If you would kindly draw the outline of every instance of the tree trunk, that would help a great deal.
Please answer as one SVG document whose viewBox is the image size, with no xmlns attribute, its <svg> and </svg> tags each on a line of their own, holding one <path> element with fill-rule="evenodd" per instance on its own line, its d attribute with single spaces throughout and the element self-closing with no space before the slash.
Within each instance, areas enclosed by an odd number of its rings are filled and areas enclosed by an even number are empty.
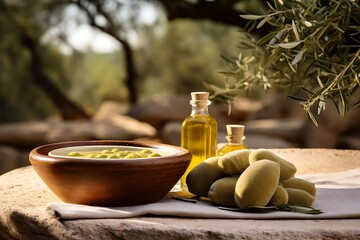
<svg viewBox="0 0 360 240">
<path fill-rule="evenodd" d="M 132 50 L 130 45 L 126 39 L 120 36 L 116 25 L 113 20 L 106 12 L 103 8 L 103 2 L 98 0 L 99 1 L 88 1 L 88 3 L 93 4 L 96 10 L 96 15 L 94 12 L 90 11 L 89 6 L 86 6 L 86 1 L 76 0 L 78 1 L 71 2 L 76 4 L 79 8 L 83 10 L 86 14 L 90 25 L 111 36 L 115 38 L 122 46 L 124 51 L 125 59 L 126 78 L 125 81 L 129 94 L 129 101 L 133 104 L 137 102 L 138 98 L 137 89 L 136 87 L 137 73 Z M 97 14 L 98 14 L 106 19 L 107 23 L 106 25 L 99 25 L 96 21 Z"/>
<path fill-rule="evenodd" d="M 133 53 L 131 47 L 127 41 L 121 40 L 123 41 L 120 41 L 123 47 L 125 56 L 125 60 L 127 76 L 125 81 L 129 92 L 129 96 L 131 104 L 137 103 L 138 97 L 136 83 L 137 75 L 134 61 L 133 57 Z"/>
<path fill-rule="evenodd" d="M 70 100 L 54 85 L 49 77 L 43 72 L 44 66 L 37 47 L 37 42 L 30 36 L 24 32 L 22 36 L 22 42 L 24 46 L 28 49 L 31 55 L 31 71 L 33 79 L 36 84 L 43 89 L 43 90 L 48 96 L 52 102 L 60 112 L 63 119 L 66 120 L 72 120 L 89 118 L 89 116 L 78 106 Z"/>
</svg>

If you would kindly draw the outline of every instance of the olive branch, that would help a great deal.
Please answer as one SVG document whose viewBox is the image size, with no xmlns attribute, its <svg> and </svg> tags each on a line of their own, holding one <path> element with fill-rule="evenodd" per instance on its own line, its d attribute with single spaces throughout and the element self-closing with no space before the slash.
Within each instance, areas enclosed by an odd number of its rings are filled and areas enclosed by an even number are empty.
<svg viewBox="0 0 360 240">
<path fill-rule="evenodd" d="M 253 28 L 260 28 L 265 24 L 270 24 L 274 30 L 260 39 L 246 32 L 244 38 L 239 41 L 240 54 L 235 59 L 224 58 L 229 65 L 230 71 L 221 72 L 226 75 L 225 88 L 209 85 L 213 98 L 229 102 L 241 94 L 249 94 L 256 89 L 262 89 L 266 91 L 271 88 L 278 88 L 286 91 L 288 97 L 299 101 L 301 105 L 315 125 L 319 125 L 313 112 L 316 105 L 318 114 L 325 109 L 327 101 L 331 100 L 335 105 L 339 114 L 343 116 L 350 110 L 350 104 L 353 108 L 360 106 L 359 88 L 360 84 L 360 8 L 357 0 L 338 0 L 318 1 L 314 0 L 294 1 L 287 1 L 275 0 L 272 5 L 268 3 L 269 9 L 267 14 L 257 15 L 248 14 L 239 16 L 250 20 L 249 31 Z"/>
</svg>

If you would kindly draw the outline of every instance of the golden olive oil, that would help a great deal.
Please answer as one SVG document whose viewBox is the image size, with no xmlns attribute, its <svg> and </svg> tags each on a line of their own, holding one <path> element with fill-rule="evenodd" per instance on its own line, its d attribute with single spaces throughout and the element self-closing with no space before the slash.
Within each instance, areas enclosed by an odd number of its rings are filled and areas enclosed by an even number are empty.
<svg viewBox="0 0 360 240">
<path fill-rule="evenodd" d="M 224 146 L 220 149 L 219 150 L 217 154 L 219 156 L 223 156 L 225 154 L 236 150 L 247 149 L 247 147 L 246 146 L 242 144 L 240 145 L 236 144 L 232 145 L 233 144 L 228 144 Z"/>
<path fill-rule="evenodd" d="M 192 95 L 192 100 L 189 102 L 192 106 L 192 111 L 190 116 L 189 116 L 183 121 L 181 135 L 181 146 L 189 151 L 192 155 L 192 160 L 184 175 L 182 177 L 180 181 L 181 186 L 182 190 L 187 191 L 186 181 L 186 177 L 189 172 L 197 165 L 203 161 L 208 158 L 216 155 L 217 141 L 217 122 L 213 117 L 209 115 L 208 110 L 208 105 L 211 103 L 208 99 L 208 93 L 204 92 L 193 92 Z"/>
<path fill-rule="evenodd" d="M 238 125 L 233 124 L 229 125 L 226 125 L 227 133 L 226 140 L 227 138 L 227 144 L 226 144 L 217 150 L 217 154 L 218 156 L 222 156 L 229 152 L 237 150 L 246 149 L 247 149 L 247 147 L 243 142 L 245 138 L 243 134 L 245 126 L 243 125 Z"/>
</svg>

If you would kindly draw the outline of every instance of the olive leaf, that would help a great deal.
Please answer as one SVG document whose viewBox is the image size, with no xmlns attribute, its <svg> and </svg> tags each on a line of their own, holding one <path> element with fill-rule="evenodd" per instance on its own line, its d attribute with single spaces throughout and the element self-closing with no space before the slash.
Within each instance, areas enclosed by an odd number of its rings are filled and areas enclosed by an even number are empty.
<svg viewBox="0 0 360 240">
<path fill-rule="evenodd" d="M 222 210 L 238 212 L 244 212 L 261 213 L 270 212 L 280 210 L 275 206 L 267 206 L 263 207 L 259 206 L 253 206 L 243 209 L 242 209 L 235 207 L 227 207 L 219 206 L 218 208 Z"/>
<path fill-rule="evenodd" d="M 309 214 L 319 214 L 324 213 L 320 210 L 322 209 L 317 209 L 310 207 L 301 205 L 297 205 L 283 204 L 284 205 L 280 205 L 278 208 L 279 211 L 286 211 L 302 213 Z"/>
<path fill-rule="evenodd" d="M 246 212 L 259 213 L 263 213 L 277 211 L 282 211 L 295 212 L 307 214 L 318 214 L 323 213 L 320 209 L 316 209 L 311 207 L 300 205 L 281 204 L 283 205 L 277 206 L 279 207 L 273 206 L 267 206 L 263 207 L 259 206 L 253 206 L 243 209 L 241 209 L 237 207 L 227 207 L 219 206 L 218 208 L 222 210 L 238 212 Z"/>
<path fill-rule="evenodd" d="M 259 28 L 263 26 L 268 20 L 268 18 L 263 18 L 265 19 L 262 19 L 259 23 L 256 28 Z"/>
<path fill-rule="evenodd" d="M 300 36 L 295 23 L 293 19 L 292 22 L 292 28 L 294 33 L 297 40 L 298 41 L 300 41 L 300 39 L 301 41 Z"/>
<path fill-rule="evenodd" d="M 196 203 L 199 201 L 197 199 L 191 198 L 184 198 L 172 197 L 172 199 L 186 202 L 192 203 Z"/>
<path fill-rule="evenodd" d="M 300 51 L 299 52 L 295 57 L 291 63 L 291 65 L 294 65 L 301 61 L 302 58 L 306 50 L 307 49 L 304 49 Z"/>
<path fill-rule="evenodd" d="M 302 42 L 300 41 L 296 42 L 282 43 L 278 44 L 279 47 L 289 49 L 293 48 L 297 46 Z"/>
<path fill-rule="evenodd" d="M 264 15 L 253 15 L 247 14 L 249 15 L 240 15 L 240 17 L 241 17 L 248 20 L 256 20 L 261 19 L 265 17 Z"/>
</svg>

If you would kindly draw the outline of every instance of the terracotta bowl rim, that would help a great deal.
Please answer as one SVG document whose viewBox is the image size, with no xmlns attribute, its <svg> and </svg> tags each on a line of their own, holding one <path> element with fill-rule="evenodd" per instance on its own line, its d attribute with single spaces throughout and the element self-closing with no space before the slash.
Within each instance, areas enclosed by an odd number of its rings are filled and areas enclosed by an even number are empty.
<svg viewBox="0 0 360 240">
<path fill-rule="evenodd" d="M 148 164 L 161 163 L 164 161 L 178 160 L 185 161 L 189 161 L 183 156 L 185 156 L 191 153 L 186 149 L 178 146 L 167 144 L 150 141 L 128 140 L 85 140 L 83 141 L 70 141 L 51 143 L 39 146 L 33 149 L 29 154 L 29 158 L 32 164 L 36 162 L 43 163 L 48 163 L 63 162 L 74 163 L 101 164 L 114 164 L 118 163 L 120 164 L 131 163 Z M 59 148 L 75 146 L 88 146 L 91 145 L 108 145 L 131 146 L 146 147 L 150 148 L 161 149 L 168 151 L 174 152 L 175 155 L 166 156 L 162 157 L 150 158 L 122 159 L 97 159 L 75 158 L 64 158 L 56 156 L 49 156 L 48 153 L 53 150 Z"/>
</svg>

